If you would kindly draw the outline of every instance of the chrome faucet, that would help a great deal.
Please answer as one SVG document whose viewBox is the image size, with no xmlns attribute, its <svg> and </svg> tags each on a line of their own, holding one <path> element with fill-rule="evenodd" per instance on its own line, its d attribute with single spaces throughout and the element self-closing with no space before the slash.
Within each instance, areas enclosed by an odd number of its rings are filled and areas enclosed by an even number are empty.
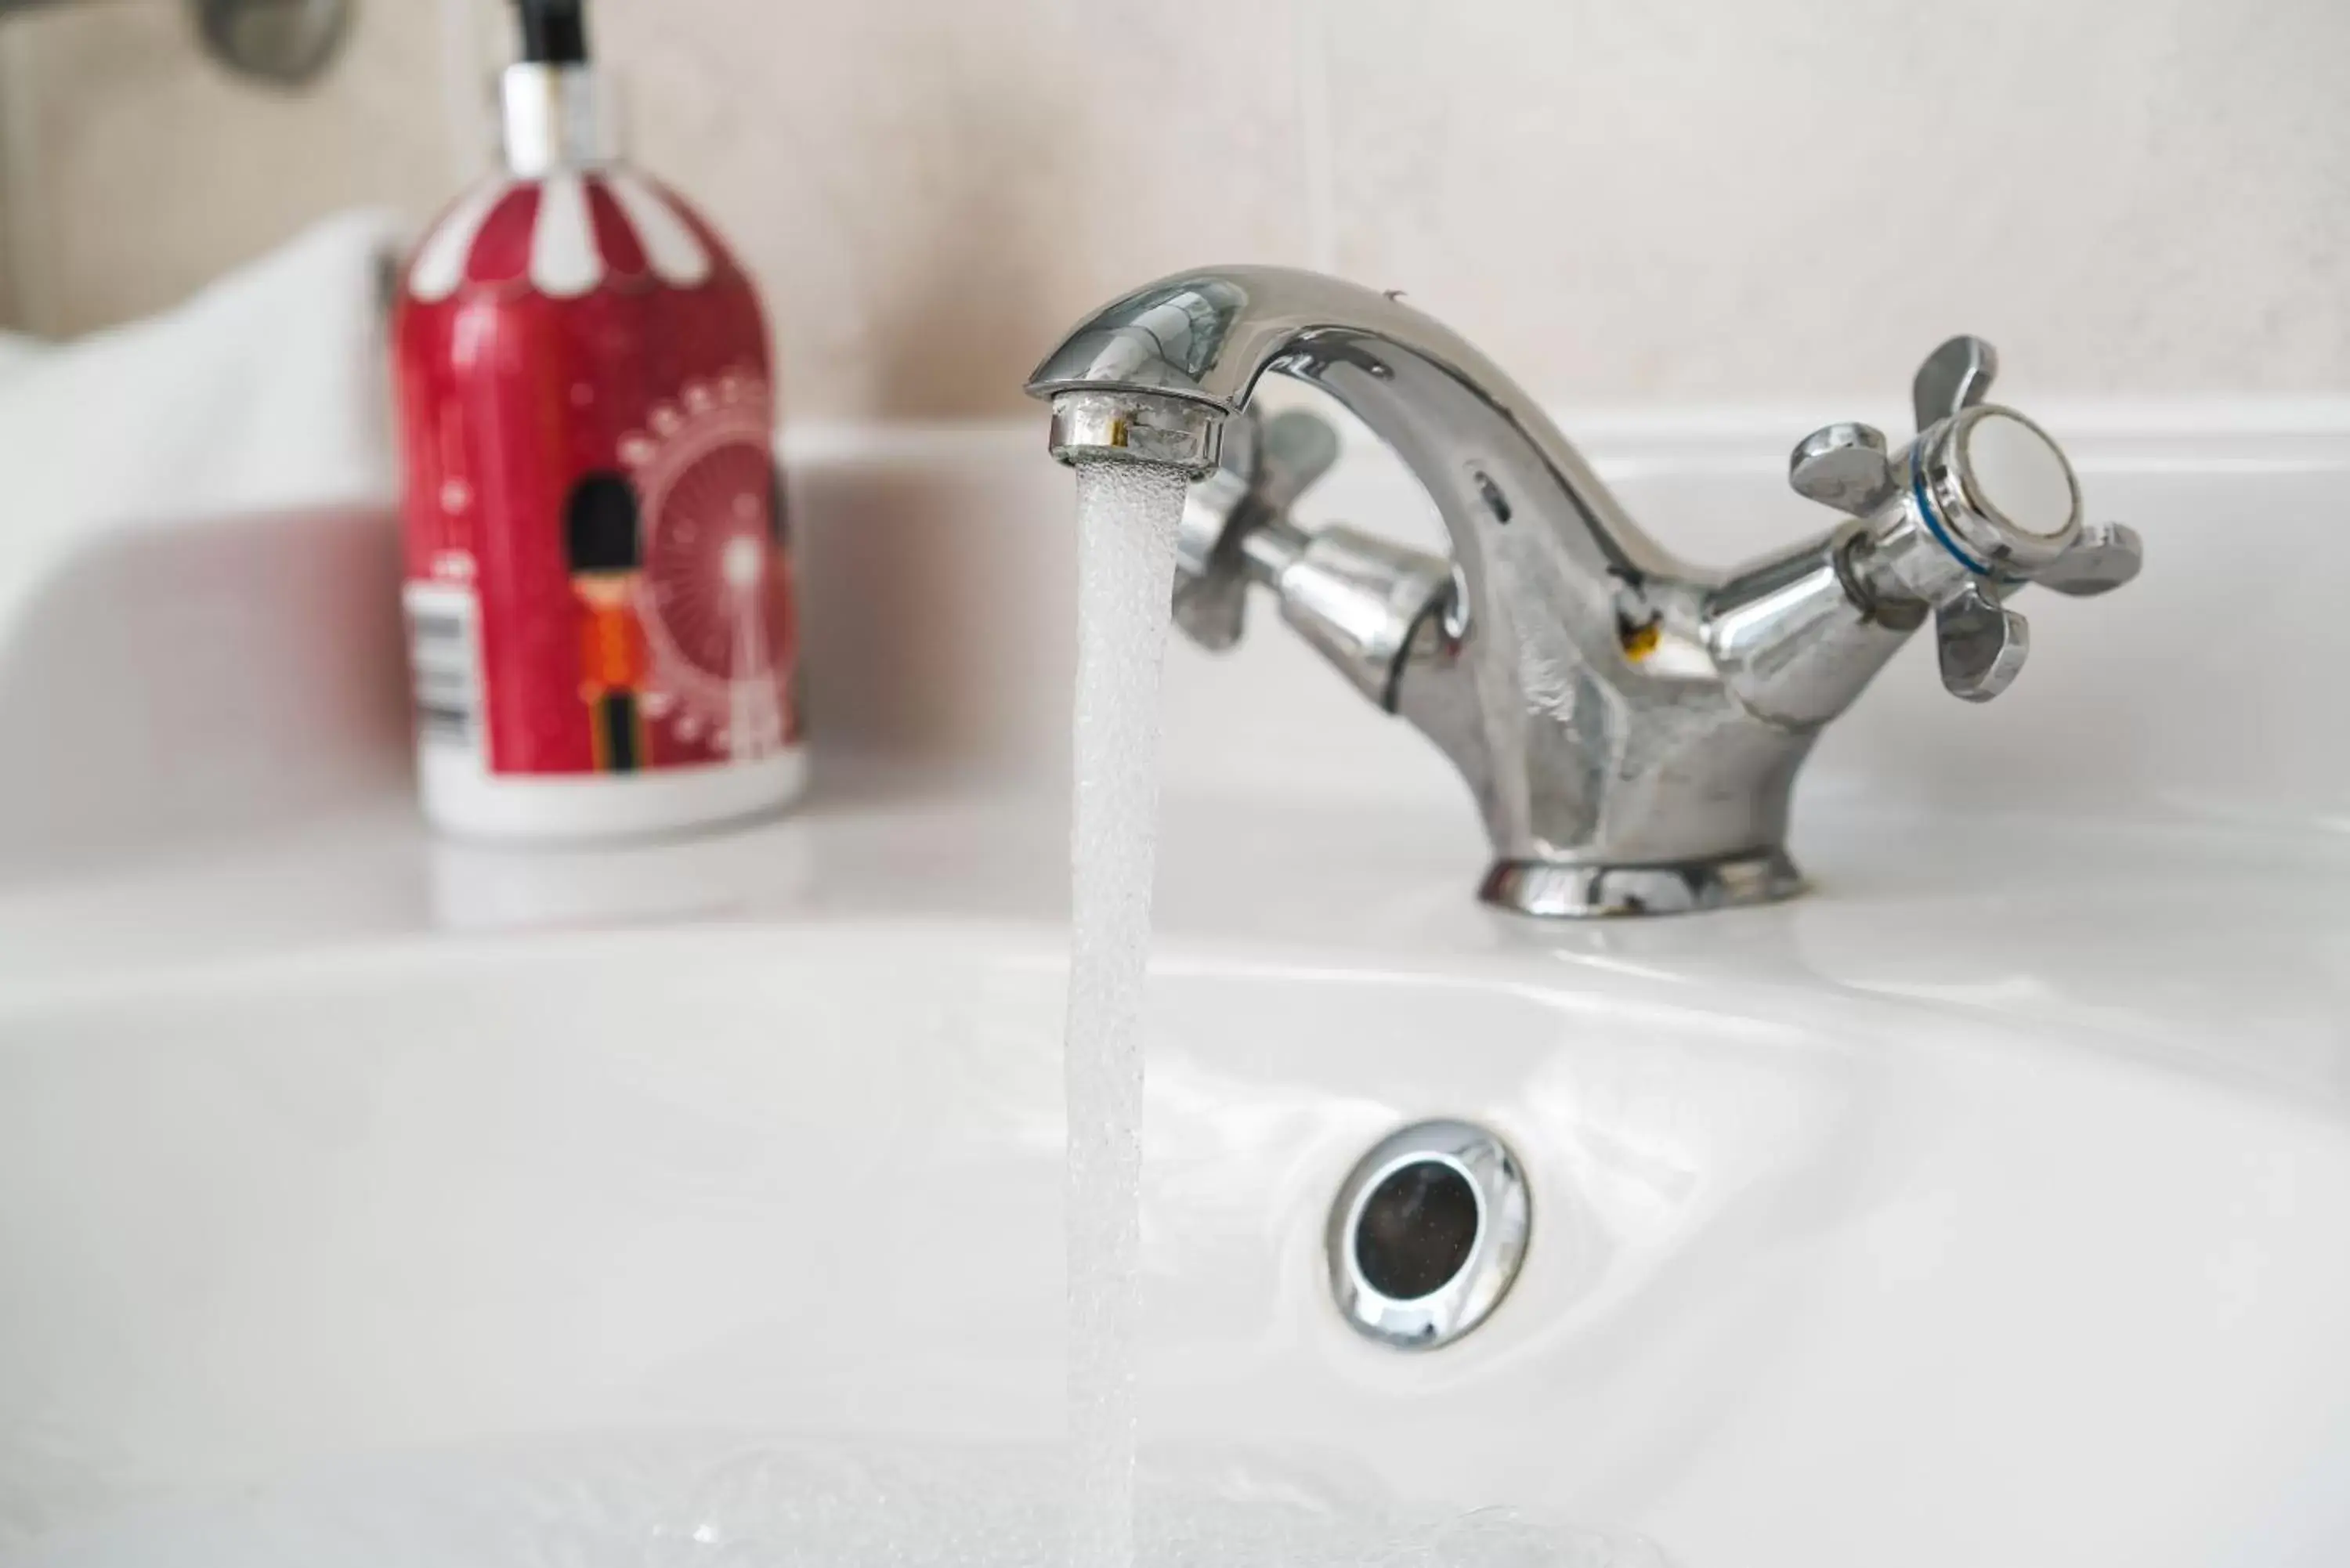
<svg viewBox="0 0 2350 1568">
<path fill-rule="evenodd" d="M 2077 478 L 2056 443 L 2023 415 L 1983 400 L 1996 365 L 1987 343 L 1955 337 L 1927 358 L 1914 383 L 1918 435 L 1896 452 L 1868 425 L 1831 424 L 1796 445 L 1789 472 L 1796 491 L 1845 514 L 1821 535 L 1731 573 L 1708 572 L 1679 560 L 1643 534 L 1532 399 L 1468 342 L 1395 297 L 1302 270 L 1236 266 L 1178 275 L 1111 303 L 1084 322 L 1038 367 L 1026 389 L 1052 402 L 1051 450 L 1064 462 L 1136 462 L 1179 468 L 1193 477 L 1180 544 L 1175 611 L 1185 633 L 1211 649 L 1236 642 L 1250 584 L 1275 594 L 1284 618 L 1366 696 L 1419 728 L 1453 763 L 1473 793 L 1496 854 L 1480 896 L 1508 909 L 1552 918 L 1669 913 L 1783 898 L 1803 886 L 1784 845 L 1793 781 L 1813 742 L 1930 614 L 1948 690 L 1976 702 L 2004 691 L 2024 660 L 2029 630 L 2005 598 L 2029 581 L 2080 596 L 2117 587 L 2137 573 L 2141 543 L 2126 526 L 2083 524 Z M 1453 546 L 1450 561 L 1339 526 L 1308 532 L 1289 517 L 1290 503 L 1336 458 L 1336 438 L 1310 414 L 1256 420 L 1249 401 L 1268 369 L 1321 388 L 1396 450 L 1432 496 Z"/>
</svg>

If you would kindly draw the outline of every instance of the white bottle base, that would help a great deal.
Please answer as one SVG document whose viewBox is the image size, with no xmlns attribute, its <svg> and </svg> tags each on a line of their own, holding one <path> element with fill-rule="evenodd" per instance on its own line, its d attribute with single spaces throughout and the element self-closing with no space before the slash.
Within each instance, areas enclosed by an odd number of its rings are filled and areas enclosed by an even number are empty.
<svg viewBox="0 0 2350 1568">
<path fill-rule="evenodd" d="M 554 844 L 648 836 L 719 826 L 775 811 L 796 799 L 806 787 L 806 752 L 796 746 L 754 760 L 621 774 L 493 775 L 467 751 L 427 744 L 420 752 L 419 773 L 424 813 L 438 829 L 464 837 Z"/>
</svg>

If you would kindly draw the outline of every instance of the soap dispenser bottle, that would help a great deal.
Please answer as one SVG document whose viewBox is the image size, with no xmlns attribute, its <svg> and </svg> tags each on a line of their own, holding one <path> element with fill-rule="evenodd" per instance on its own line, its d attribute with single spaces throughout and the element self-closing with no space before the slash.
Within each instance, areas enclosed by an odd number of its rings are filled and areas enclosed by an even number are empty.
<svg viewBox="0 0 2350 1568">
<path fill-rule="evenodd" d="M 406 604 L 423 805 L 435 825 L 469 836 L 572 840 L 676 831 L 763 813 L 795 797 L 805 776 L 795 687 L 796 639 L 767 329 L 753 284 L 708 223 L 676 194 L 619 160 L 608 142 L 590 61 L 584 0 L 518 0 L 524 53 L 503 78 L 505 169 L 463 196 L 421 241 L 406 269 L 394 329 L 406 489 Z"/>
</svg>

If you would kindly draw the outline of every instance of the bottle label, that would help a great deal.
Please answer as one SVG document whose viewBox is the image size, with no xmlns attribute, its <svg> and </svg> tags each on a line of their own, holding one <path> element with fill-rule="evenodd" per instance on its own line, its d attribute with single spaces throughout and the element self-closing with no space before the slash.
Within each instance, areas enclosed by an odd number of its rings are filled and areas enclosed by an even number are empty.
<svg viewBox="0 0 2350 1568">
<path fill-rule="evenodd" d="M 763 378 L 741 369 L 686 382 L 582 460 L 525 484 L 504 473 L 493 514 L 461 463 L 441 461 L 421 552 L 411 494 L 411 573 L 405 600 L 421 746 L 471 756 L 485 774 L 623 774 L 770 758 L 800 739 L 795 685 L 796 631 L 782 486 L 771 451 L 772 400 Z"/>
</svg>

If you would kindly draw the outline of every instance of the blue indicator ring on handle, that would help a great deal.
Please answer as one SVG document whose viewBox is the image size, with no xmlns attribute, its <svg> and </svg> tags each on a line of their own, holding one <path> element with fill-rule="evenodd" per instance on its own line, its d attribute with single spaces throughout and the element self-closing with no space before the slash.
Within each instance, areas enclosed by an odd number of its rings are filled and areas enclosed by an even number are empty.
<svg viewBox="0 0 2350 1568">
<path fill-rule="evenodd" d="M 1976 560 L 1957 545 L 1932 502 L 1923 476 L 1923 441 L 1912 450 L 1911 459 L 1913 499 L 1930 535 L 1951 556 L 1974 575 L 1988 578 L 1997 576 L 1987 566 Z"/>
</svg>

